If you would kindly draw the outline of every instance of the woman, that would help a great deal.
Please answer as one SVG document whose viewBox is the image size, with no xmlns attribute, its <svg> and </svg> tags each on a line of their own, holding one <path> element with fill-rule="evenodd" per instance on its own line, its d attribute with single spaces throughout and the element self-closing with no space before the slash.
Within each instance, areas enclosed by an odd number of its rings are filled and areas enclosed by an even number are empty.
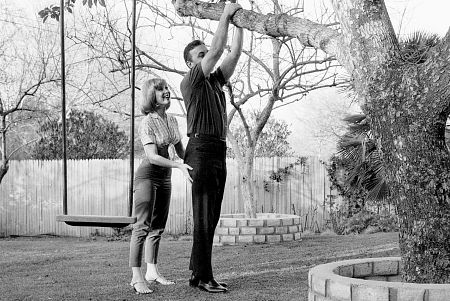
<svg viewBox="0 0 450 301">
<path fill-rule="evenodd" d="M 139 133 L 146 155 L 136 173 L 134 192 L 134 215 L 138 218 L 133 227 L 130 245 L 130 253 L 129 264 L 132 269 L 133 276 L 130 284 L 138 294 L 147 294 L 152 292 L 146 282 L 155 282 L 164 285 L 170 285 L 175 283 L 163 277 L 159 272 L 157 264 L 157 257 L 160 240 L 167 220 L 171 194 L 171 168 L 178 168 L 188 180 L 192 181 L 188 171 L 192 169 L 189 165 L 169 160 L 169 146 L 174 145 L 176 153 L 180 158 L 184 158 L 184 148 L 181 141 L 181 137 L 176 119 L 172 116 L 167 116 L 166 111 L 170 105 L 170 94 L 167 84 L 164 79 L 154 78 L 146 81 L 142 88 L 143 96 L 141 106 L 141 111 L 145 116 L 140 125 Z M 144 259 L 148 266 L 144 277 L 141 270 L 141 264 L 145 244 L 145 254 Z"/>
</svg>

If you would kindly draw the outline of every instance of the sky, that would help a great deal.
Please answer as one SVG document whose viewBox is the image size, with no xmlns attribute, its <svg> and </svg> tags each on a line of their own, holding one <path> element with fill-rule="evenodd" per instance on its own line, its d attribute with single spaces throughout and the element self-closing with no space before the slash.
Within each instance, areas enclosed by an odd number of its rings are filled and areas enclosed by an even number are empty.
<svg viewBox="0 0 450 301">
<path fill-rule="evenodd" d="M 426 0 L 428 1 L 420 0 L 394 0 L 390 1 L 386 1 L 386 6 L 391 17 L 396 32 L 399 32 L 399 28 L 402 28 L 401 33 L 405 33 L 418 30 L 424 30 L 444 36 L 450 26 L 450 18 L 447 16 L 450 11 L 450 1 L 446 0 Z"/>
<path fill-rule="evenodd" d="M 317 136 L 321 127 L 326 128 L 328 124 L 320 124 L 320 121 L 330 117 L 330 108 L 341 106 L 348 106 L 348 101 L 345 96 L 337 93 L 332 89 L 325 89 L 318 92 L 311 93 L 295 105 L 286 106 L 273 112 L 273 116 L 284 120 L 291 125 L 292 133 L 289 140 L 294 149 L 301 155 L 319 155 L 324 157 L 328 157 L 333 147 L 333 143 L 325 140 L 318 139 Z M 384 0 L 395 31 L 403 35 L 419 30 L 425 31 L 443 36 L 448 30 L 450 26 L 450 18 L 447 16 L 450 11 L 450 0 Z M 36 17 L 38 11 L 44 7 L 53 4 L 58 4 L 60 0 L 0 0 L 0 6 L 7 4 L 15 6 L 24 11 L 26 18 L 31 18 Z M 314 6 L 315 0 L 304 0 L 306 7 Z M 292 0 L 282 0 L 283 3 Z M 248 1 L 241 0 L 240 2 L 244 3 Z M 353 107 L 352 111 L 358 109 Z M 0 25 L 2 18 L 0 15 Z M 182 46 L 177 49 L 182 49 Z"/>
<path fill-rule="evenodd" d="M 443 35 L 448 30 L 450 23 L 448 16 L 450 9 L 450 0 L 385 0 L 386 5 L 396 30 L 397 32 L 401 22 L 402 17 L 404 14 L 402 28 L 407 31 L 423 29 Z M 28 16 L 31 16 L 44 6 L 51 4 L 58 4 L 60 0 L 0 0 L 0 4 L 15 2 L 14 5 L 24 10 Z M 316 1 L 314 0 L 304 0 L 306 5 L 311 5 L 308 3 Z M 285 2 L 292 0 L 281 0 Z M 242 0 L 239 2 L 247 2 Z"/>
</svg>

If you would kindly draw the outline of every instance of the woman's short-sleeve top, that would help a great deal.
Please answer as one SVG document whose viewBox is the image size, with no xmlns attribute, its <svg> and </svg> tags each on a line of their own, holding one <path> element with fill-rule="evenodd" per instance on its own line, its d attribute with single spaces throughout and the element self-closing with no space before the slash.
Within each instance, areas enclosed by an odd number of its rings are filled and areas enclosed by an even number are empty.
<svg viewBox="0 0 450 301">
<path fill-rule="evenodd" d="M 175 117 L 171 115 L 167 115 L 167 119 L 165 120 L 155 112 L 154 113 L 150 113 L 144 117 L 140 124 L 139 133 L 141 141 L 143 145 L 150 144 L 156 144 L 157 148 L 161 148 L 170 144 L 176 145 L 181 139 L 181 135 L 179 130 L 177 121 Z"/>
</svg>

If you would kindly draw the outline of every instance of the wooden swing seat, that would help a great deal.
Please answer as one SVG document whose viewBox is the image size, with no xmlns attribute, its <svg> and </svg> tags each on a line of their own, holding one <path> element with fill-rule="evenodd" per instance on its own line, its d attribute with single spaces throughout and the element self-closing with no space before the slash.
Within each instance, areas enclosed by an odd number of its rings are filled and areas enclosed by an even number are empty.
<svg viewBox="0 0 450 301">
<path fill-rule="evenodd" d="M 105 227 L 122 228 L 127 226 L 136 222 L 136 217 L 118 216 L 112 216 L 90 215 L 57 215 L 56 220 L 60 222 L 64 222 L 68 225 L 73 226 L 80 226 L 101 227 Z"/>
</svg>

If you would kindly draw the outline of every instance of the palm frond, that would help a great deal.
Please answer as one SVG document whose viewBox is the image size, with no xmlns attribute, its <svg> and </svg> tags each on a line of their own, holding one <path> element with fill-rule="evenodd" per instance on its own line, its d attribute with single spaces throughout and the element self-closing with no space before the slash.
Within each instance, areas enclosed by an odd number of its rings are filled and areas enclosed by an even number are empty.
<svg viewBox="0 0 450 301">
<path fill-rule="evenodd" d="M 347 116 L 342 120 L 350 124 L 355 124 L 363 122 L 365 119 L 366 121 L 366 115 L 362 114 L 355 114 Z"/>
<path fill-rule="evenodd" d="M 368 189 L 367 200 L 378 202 L 387 200 L 390 194 L 388 186 L 386 182 L 387 181 L 379 181 L 370 189 Z"/>
<path fill-rule="evenodd" d="M 422 31 L 417 31 L 412 33 L 405 38 L 400 41 L 400 48 L 402 55 L 403 60 L 410 63 L 417 64 L 423 63 L 427 59 L 428 53 L 430 49 L 438 44 L 441 40 L 439 36 L 435 34 Z"/>
<path fill-rule="evenodd" d="M 366 198 L 369 200 L 385 200 L 389 194 L 389 190 L 386 181 L 386 177 L 385 170 L 382 163 L 382 156 L 378 149 L 376 144 L 372 137 L 369 120 L 365 115 L 361 114 L 349 115 L 344 119 L 348 124 L 348 131 L 339 139 L 337 147 L 337 154 L 341 159 L 341 163 L 346 170 L 346 176 L 344 182 L 346 192 L 349 193 L 353 190 L 356 194 L 362 190 L 366 190 Z"/>
</svg>

